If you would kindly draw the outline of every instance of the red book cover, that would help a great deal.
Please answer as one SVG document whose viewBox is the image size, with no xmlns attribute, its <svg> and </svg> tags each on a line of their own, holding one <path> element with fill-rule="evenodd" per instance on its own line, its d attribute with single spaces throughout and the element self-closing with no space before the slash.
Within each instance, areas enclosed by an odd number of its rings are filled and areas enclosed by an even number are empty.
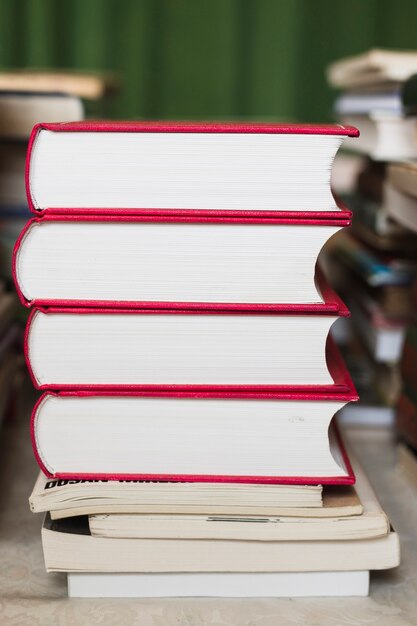
<svg viewBox="0 0 417 626">
<path fill-rule="evenodd" d="M 257 123 L 207 122 L 160 122 L 156 121 L 124 122 L 82 121 L 84 122 L 47 123 L 38 124 L 33 128 L 28 147 L 25 177 L 28 202 L 31 211 L 36 214 L 60 214 L 68 212 L 83 214 L 83 209 L 71 209 L 60 207 L 48 207 L 41 210 L 34 206 L 30 185 L 30 178 L 31 158 L 38 134 L 41 130 L 45 130 L 62 133 L 81 132 L 110 133 L 179 133 L 236 134 L 274 134 L 313 135 L 333 135 L 355 137 L 359 136 L 359 132 L 355 127 L 332 124 L 279 124 Z M 346 220 L 351 218 L 351 212 L 344 207 L 335 211 L 297 211 L 291 210 L 285 211 L 269 210 L 211 210 L 195 208 L 187 209 L 178 208 L 172 209 L 154 209 L 142 207 L 136 209 L 117 207 L 117 215 L 141 214 L 156 215 L 166 214 L 176 216 L 211 216 L 275 218 L 279 217 L 301 219 L 306 218 Z M 113 211 L 100 207 L 88 209 L 88 213 L 100 215 Z"/>
<path fill-rule="evenodd" d="M 38 464 L 43 473 L 48 477 L 66 480 L 132 480 L 155 481 L 190 482 L 244 483 L 265 484 L 293 484 L 351 485 L 355 483 L 355 475 L 335 419 L 331 425 L 347 471 L 347 476 L 265 476 L 170 474 L 133 474 L 67 473 L 59 472 L 51 473 L 47 468 L 43 459 L 43 454 L 38 444 L 37 433 L 37 416 L 39 408 L 48 396 L 77 397 L 89 398 L 94 397 L 130 397 L 134 396 L 147 397 L 182 398 L 200 398 L 245 399 L 257 401 L 262 400 L 284 400 L 349 401 L 357 399 L 355 392 L 350 393 L 328 394 L 312 393 L 300 394 L 295 392 L 271 393 L 256 392 L 252 393 L 227 393 L 220 391 L 213 393 L 186 391 L 138 391 L 132 392 L 114 391 L 110 392 L 100 391 L 66 391 L 58 394 L 50 392 L 43 394 L 39 399 L 34 407 L 31 417 L 31 437 L 34 454 Z"/>
<path fill-rule="evenodd" d="M 232 303 L 183 302 L 100 300 L 62 300 L 37 299 L 28 301 L 23 294 L 19 284 L 17 268 L 19 250 L 28 231 L 33 224 L 45 222 L 108 222 L 119 223 L 123 222 L 146 223 L 150 222 L 173 223 L 242 224 L 306 225 L 314 227 L 327 226 L 350 226 L 350 220 L 336 220 L 332 219 L 320 220 L 314 218 L 298 220 L 291 218 L 278 218 L 265 220 L 260 218 L 232 218 L 184 216 L 180 217 L 168 216 L 136 216 L 58 215 L 51 216 L 46 215 L 40 218 L 34 218 L 28 221 L 19 236 L 14 247 L 12 263 L 13 278 L 18 296 L 23 305 L 29 307 L 74 307 L 155 309 L 189 309 L 288 312 L 293 310 L 298 313 L 323 312 L 331 312 L 344 315 L 345 306 L 329 286 L 318 265 L 316 271 L 316 283 L 323 297 L 324 303 L 301 304 L 281 303 Z"/>
<path fill-rule="evenodd" d="M 25 335 L 24 348 L 27 365 L 33 384 L 37 389 L 70 390 L 78 389 L 125 390 L 134 390 L 138 391 L 151 390 L 167 391 L 172 390 L 200 391 L 249 392 L 267 392 L 280 393 L 284 392 L 311 393 L 348 393 L 355 394 L 353 385 L 339 352 L 330 335 L 327 342 L 326 359 L 334 384 L 312 385 L 213 385 L 161 384 L 157 385 L 149 384 L 103 384 L 99 385 L 83 384 L 40 384 L 32 368 L 29 345 L 32 321 L 39 311 L 44 314 L 112 315 L 117 311 L 107 308 L 97 309 L 91 308 L 51 307 L 49 308 L 33 308 L 27 323 Z M 331 316 L 348 316 L 349 312 L 342 301 L 330 289 L 327 300 L 324 304 L 315 306 L 309 311 L 299 311 L 299 305 L 291 305 L 287 310 L 275 311 L 229 311 L 222 309 L 213 310 L 195 309 L 118 309 L 116 314 L 129 315 L 269 315 L 299 315 L 299 314 Z"/>
</svg>

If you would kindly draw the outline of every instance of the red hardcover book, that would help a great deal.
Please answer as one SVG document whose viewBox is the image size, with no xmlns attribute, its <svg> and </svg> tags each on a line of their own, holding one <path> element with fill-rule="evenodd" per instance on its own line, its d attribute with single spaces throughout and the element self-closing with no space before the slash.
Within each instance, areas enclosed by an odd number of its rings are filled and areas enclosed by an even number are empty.
<svg viewBox="0 0 417 626">
<path fill-rule="evenodd" d="M 161 390 L 234 391 L 318 391 L 331 393 L 344 392 L 351 387 L 350 380 L 332 340 L 326 342 L 331 325 L 341 316 L 349 316 L 349 311 L 328 285 L 323 291 L 325 303 L 308 307 L 294 305 L 278 311 L 230 311 L 222 309 L 152 309 L 34 308 L 28 320 L 25 338 L 25 352 L 28 368 L 35 386 L 40 389 L 99 389 Z"/>
<path fill-rule="evenodd" d="M 32 219 L 28 222 L 16 243 L 13 256 L 13 277 L 21 302 L 26 306 L 58 306 L 116 308 L 226 309 L 231 310 L 288 311 L 295 307 L 298 312 L 339 311 L 340 301 L 329 288 L 319 270 L 315 271 L 317 257 L 324 243 L 342 227 L 350 224 L 350 220 L 232 218 L 206 217 L 58 215 Z"/>
<path fill-rule="evenodd" d="M 123 214 L 155 214 L 209 216 L 310 218 L 329 219 L 350 219 L 350 212 L 338 209 L 330 189 L 330 169 L 335 154 L 345 138 L 358 136 L 358 129 L 339 125 L 301 125 L 198 122 L 88 122 L 39 125 L 34 127 L 29 144 L 26 171 L 26 184 L 29 206 L 34 213 L 102 214 L 108 212 Z"/>
<path fill-rule="evenodd" d="M 299 393 L 212 393 L 168 391 L 164 392 L 79 392 L 45 393 L 35 405 L 31 420 L 31 434 L 34 453 L 41 470 L 49 477 L 79 480 L 123 480 L 279 484 L 354 484 L 355 477 L 336 424 L 328 428 L 334 414 L 349 401 L 357 399 L 354 392 L 341 394 Z"/>
</svg>

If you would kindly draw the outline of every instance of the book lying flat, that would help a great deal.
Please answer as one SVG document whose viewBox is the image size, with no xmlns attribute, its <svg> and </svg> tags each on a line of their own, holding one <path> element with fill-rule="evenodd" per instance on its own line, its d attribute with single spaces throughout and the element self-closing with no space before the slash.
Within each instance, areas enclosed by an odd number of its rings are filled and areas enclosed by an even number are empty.
<svg viewBox="0 0 417 626">
<path fill-rule="evenodd" d="M 91 534 L 97 537 L 130 538 L 191 539 L 215 539 L 272 541 L 319 540 L 340 540 L 365 539 L 385 536 L 389 531 L 389 523 L 363 470 L 350 452 L 350 457 L 356 480 L 354 489 L 363 505 L 364 511 L 361 515 L 321 518 L 317 517 L 275 516 L 232 516 L 212 515 L 208 516 L 194 515 L 129 514 L 125 513 L 113 514 L 89 515 L 89 526 Z"/>
<path fill-rule="evenodd" d="M 31 220 L 22 232 L 15 249 L 14 260 L 15 282 L 24 305 L 55 306 L 63 305 L 80 306 L 155 307 L 182 308 L 192 306 L 204 308 L 241 308 L 278 309 L 286 304 L 322 304 L 326 297 L 323 281 L 315 284 L 315 265 L 321 248 L 342 226 L 350 224 L 349 220 L 216 218 L 142 217 L 55 216 L 51 219 Z"/>
<path fill-rule="evenodd" d="M 337 98 L 334 104 L 334 111 L 338 116 L 349 115 L 369 115 L 382 112 L 397 115 L 406 115 L 416 112 L 415 89 L 416 91 L 416 80 L 414 77 L 412 88 L 406 84 L 406 89 L 401 85 L 374 91 L 370 90 L 360 90 L 360 89 L 343 92 Z M 408 96 L 412 90 L 414 98 L 411 102 Z"/>
<path fill-rule="evenodd" d="M 369 592 L 369 571 L 335 572 L 235 572 L 153 573 L 68 573 L 68 597 L 144 598 L 149 597 L 254 597 L 324 597 L 367 596 Z"/>
<path fill-rule="evenodd" d="M 27 68 L 22 70 L 18 69 L 11 71 L 4 71 L 0 72 L 0 91 L 31 94 L 35 93 L 40 94 L 69 94 L 81 98 L 95 100 L 103 97 L 107 91 L 110 91 L 116 87 L 115 79 L 108 75 L 100 74 L 96 72 L 92 73 L 80 71 L 62 71 L 57 72 L 49 71 L 41 71 Z"/>
<path fill-rule="evenodd" d="M 40 124 L 34 127 L 30 141 L 27 165 L 27 187 L 29 204 L 34 212 L 76 212 L 159 213 L 230 214 L 246 216 L 250 213 L 268 216 L 280 214 L 299 217 L 304 214 L 339 218 L 350 214 L 338 209 L 330 189 L 330 170 L 335 155 L 346 136 L 358 136 L 358 130 L 338 125 L 296 125 L 199 122 L 86 122 L 82 123 Z"/>
<path fill-rule="evenodd" d="M 28 141 L 33 127 L 40 119 L 47 119 L 52 122 L 59 122 L 81 120 L 84 116 L 83 104 L 80 98 L 75 96 L 53 93 L 35 93 L 31 92 L 0 92 L 0 135 L 1 139 L 23 140 Z M 23 181 L 23 168 L 20 173 Z"/>
<path fill-rule="evenodd" d="M 149 572 L 277 572 L 349 571 L 390 569 L 399 565 L 399 536 L 392 531 L 384 537 L 349 541 L 242 541 L 179 539 L 133 539 L 92 537 L 89 530 L 87 517 L 76 517 L 52 521 L 47 513 L 42 530 L 42 541 L 46 571 L 110 573 Z"/>
<path fill-rule="evenodd" d="M 359 290 L 349 301 L 349 305 L 352 312 L 352 322 L 363 342 L 372 356 L 373 360 L 379 363 L 397 363 L 401 357 L 407 327 L 405 318 L 390 318 L 385 315 L 378 303 L 368 296 Z"/>
<path fill-rule="evenodd" d="M 33 449 L 39 465 L 46 475 L 59 478 L 159 480 L 197 482 L 225 482 L 317 484 L 353 484 L 354 475 L 340 437 L 333 427 L 327 434 L 333 415 L 352 399 L 354 395 L 286 394 L 203 394 L 174 392 L 162 394 L 113 394 L 75 393 L 45 394 L 34 408 L 31 423 Z"/>
<path fill-rule="evenodd" d="M 41 389 L 164 389 L 189 388 L 203 390 L 312 390 L 333 393 L 350 388 L 347 372 L 333 343 L 329 342 L 326 356 L 326 345 L 331 325 L 340 316 L 348 316 L 348 310 L 341 301 L 329 299 L 322 305 L 311 305 L 310 313 L 293 305 L 287 310 L 272 312 L 212 310 L 110 309 L 35 308 L 30 315 L 26 329 L 25 349 L 28 367 L 35 386 Z"/>
<path fill-rule="evenodd" d="M 31 511 L 36 513 L 49 511 L 52 519 L 57 519 L 88 514 L 110 513 L 213 514 L 256 516 L 272 514 L 277 515 L 308 515 L 323 516 L 360 514 L 363 510 L 353 487 L 344 487 L 330 486 L 325 488 L 323 497 L 323 487 L 319 485 L 290 485 L 231 483 L 213 483 L 125 480 L 88 480 L 50 479 L 40 471 L 29 500 Z"/>
<path fill-rule="evenodd" d="M 361 54 L 341 59 L 330 64 L 327 70 L 327 77 L 329 82 L 333 87 L 342 88 L 353 88 L 361 86 L 403 82 L 417 72 L 417 53 L 413 51 L 399 50 L 388 50 L 375 48 Z"/>
</svg>

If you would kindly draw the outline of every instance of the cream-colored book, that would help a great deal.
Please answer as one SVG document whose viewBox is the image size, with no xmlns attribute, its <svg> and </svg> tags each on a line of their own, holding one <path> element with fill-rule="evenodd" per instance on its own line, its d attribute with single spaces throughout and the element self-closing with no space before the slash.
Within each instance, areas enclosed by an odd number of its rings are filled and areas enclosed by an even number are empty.
<svg viewBox="0 0 417 626">
<path fill-rule="evenodd" d="M 344 58 L 329 65 L 327 69 L 327 79 L 332 86 L 338 88 L 353 88 L 365 85 L 373 85 L 404 81 L 417 72 L 417 52 L 413 51 L 397 50 L 371 49 L 365 53 L 349 57 Z"/>
<path fill-rule="evenodd" d="M 31 511 L 37 513 L 49 511 L 52 519 L 59 519 L 82 515 L 126 513 L 124 514 L 181 514 L 257 516 L 333 517 L 343 517 L 362 514 L 363 508 L 354 488 L 349 486 L 272 485 L 204 483 L 156 483 L 136 481 L 90 481 L 49 479 L 40 472 L 29 500 Z"/>
<path fill-rule="evenodd" d="M 400 561 L 399 540 L 397 534 L 392 532 L 380 538 L 345 541 L 243 541 L 192 539 L 134 539 L 94 537 L 89 532 L 87 516 L 53 521 L 47 513 L 42 531 L 42 541 L 46 571 L 83 572 L 234 572 L 288 572 L 376 570 L 396 567 Z"/>
<path fill-rule="evenodd" d="M 415 487 L 417 487 L 417 457 L 412 451 L 406 444 L 400 443 L 397 447 L 397 468 L 400 473 Z"/>
<path fill-rule="evenodd" d="M 12 70 L 14 71 L 0 72 L 0 91 L 8 92 L 47 93 L 60 93 L 69 94 L 83 98 L 94 100 L 102 97 L 107 91 L 115 88 L 116 85 L 114 77 L 102 75 L 95 73 L 79 72 L 24 70 Z"/>
<path fill-rule="evenodd" d="M 111 514 L 93 515 L 89 516 L 90 533 L 95 537 L 151 539 L 212 539 L 272 541 L 312 541 L 365 539 L 385 536 L 389 531 L 389 523 L 387 517 L 379 503 L 370 483 L 357 461 L 350 455 L 356 478 L 355 489 L 364 510 L 362 515 L 325 517 L 277 516 L 261 516 L 183 515 Z"/>
</svg>

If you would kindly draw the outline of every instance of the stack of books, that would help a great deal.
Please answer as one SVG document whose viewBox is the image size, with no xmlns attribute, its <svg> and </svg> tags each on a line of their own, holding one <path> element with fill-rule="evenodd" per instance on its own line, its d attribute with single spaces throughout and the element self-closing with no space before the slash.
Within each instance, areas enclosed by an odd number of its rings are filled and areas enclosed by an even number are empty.
<svg viewBox="0 0 417 626">
<path fill-rule="evenodd" d="M 412 159 L 417 157 L 417 144 L 415 137 L 417 118 L 417 51 L 402 51 L 373 49 L 363 54 L 339 60 L 331 64 L 327 70 L 328 81 L 332 87 L 344 90 L 335 102 L 335 112 L 346 123 L 355 123 L 362 133 L 356 144 L 356 150 L 371 155 L 376 161 L 386 161 L 402 159 Z"/>
<path fill-rule="evenodd" d="M 408 326 L 415 316 L 415 306 L 413 298 L 413 284 L 417 276 L 417 184 L 417 173 L 411 160 L 417 156 L 417 82 L 414 75 L 417 70 L 417 52 L 410 52 L 373 50 L 363 55 L 338 61 L 328 68 L 328 77 L 332 86 L 343 89 L 335 104 L 335 112 L 341 121 L 355 121 L 361 132 L 362 142 L 353 143 L 348 147 L 364 156 L 348 194 L 344 188 L 342 196 L 353 210 L 353 225 L 351 231 L 335 239 L 330 254 L 331 282 L 343 294 L 352 314 L 350 332 L 343 333 L 344 352 L 362 401 L 358 408 L 348 408 L 344 414 L 356 420 L 379 424 L 393 424 L 402 385 L 400 362 Z M 366 136 L 372 126 L 372 141 Z M 339 180 L 344 180 L 339 171 Z"/>
<path fill-rule="evenodd" d="M 27 193 L 35 216 L 22 233 L 13 255 L 16 284 L 23 304 L 33 307 L 25 333 L 27 361 L 35 387 L 45 390 L 32 413 L 32 445 L 41 470 L 31 498 L 32 511 L 47 511 L 42 536 L 47 571 L 67 571 L 70 596 L 120 596 L 221 595 L 225 596 L 366 595 L 370 570 L 397 566 L 399 542 L 356 460 L 350 458 L 332 418 L 344 405 L 358 397 L 329 331 L 335 320 L 349 313 L 315 265 L 324 242 L 350 223 L 350 211 L 336 205 L 329 186 L 333 157 L 346 136 L 358 134 L 351 127 L 164 123 L 41 124 L 33 129 L 28 158 Z"/>
</svg>

